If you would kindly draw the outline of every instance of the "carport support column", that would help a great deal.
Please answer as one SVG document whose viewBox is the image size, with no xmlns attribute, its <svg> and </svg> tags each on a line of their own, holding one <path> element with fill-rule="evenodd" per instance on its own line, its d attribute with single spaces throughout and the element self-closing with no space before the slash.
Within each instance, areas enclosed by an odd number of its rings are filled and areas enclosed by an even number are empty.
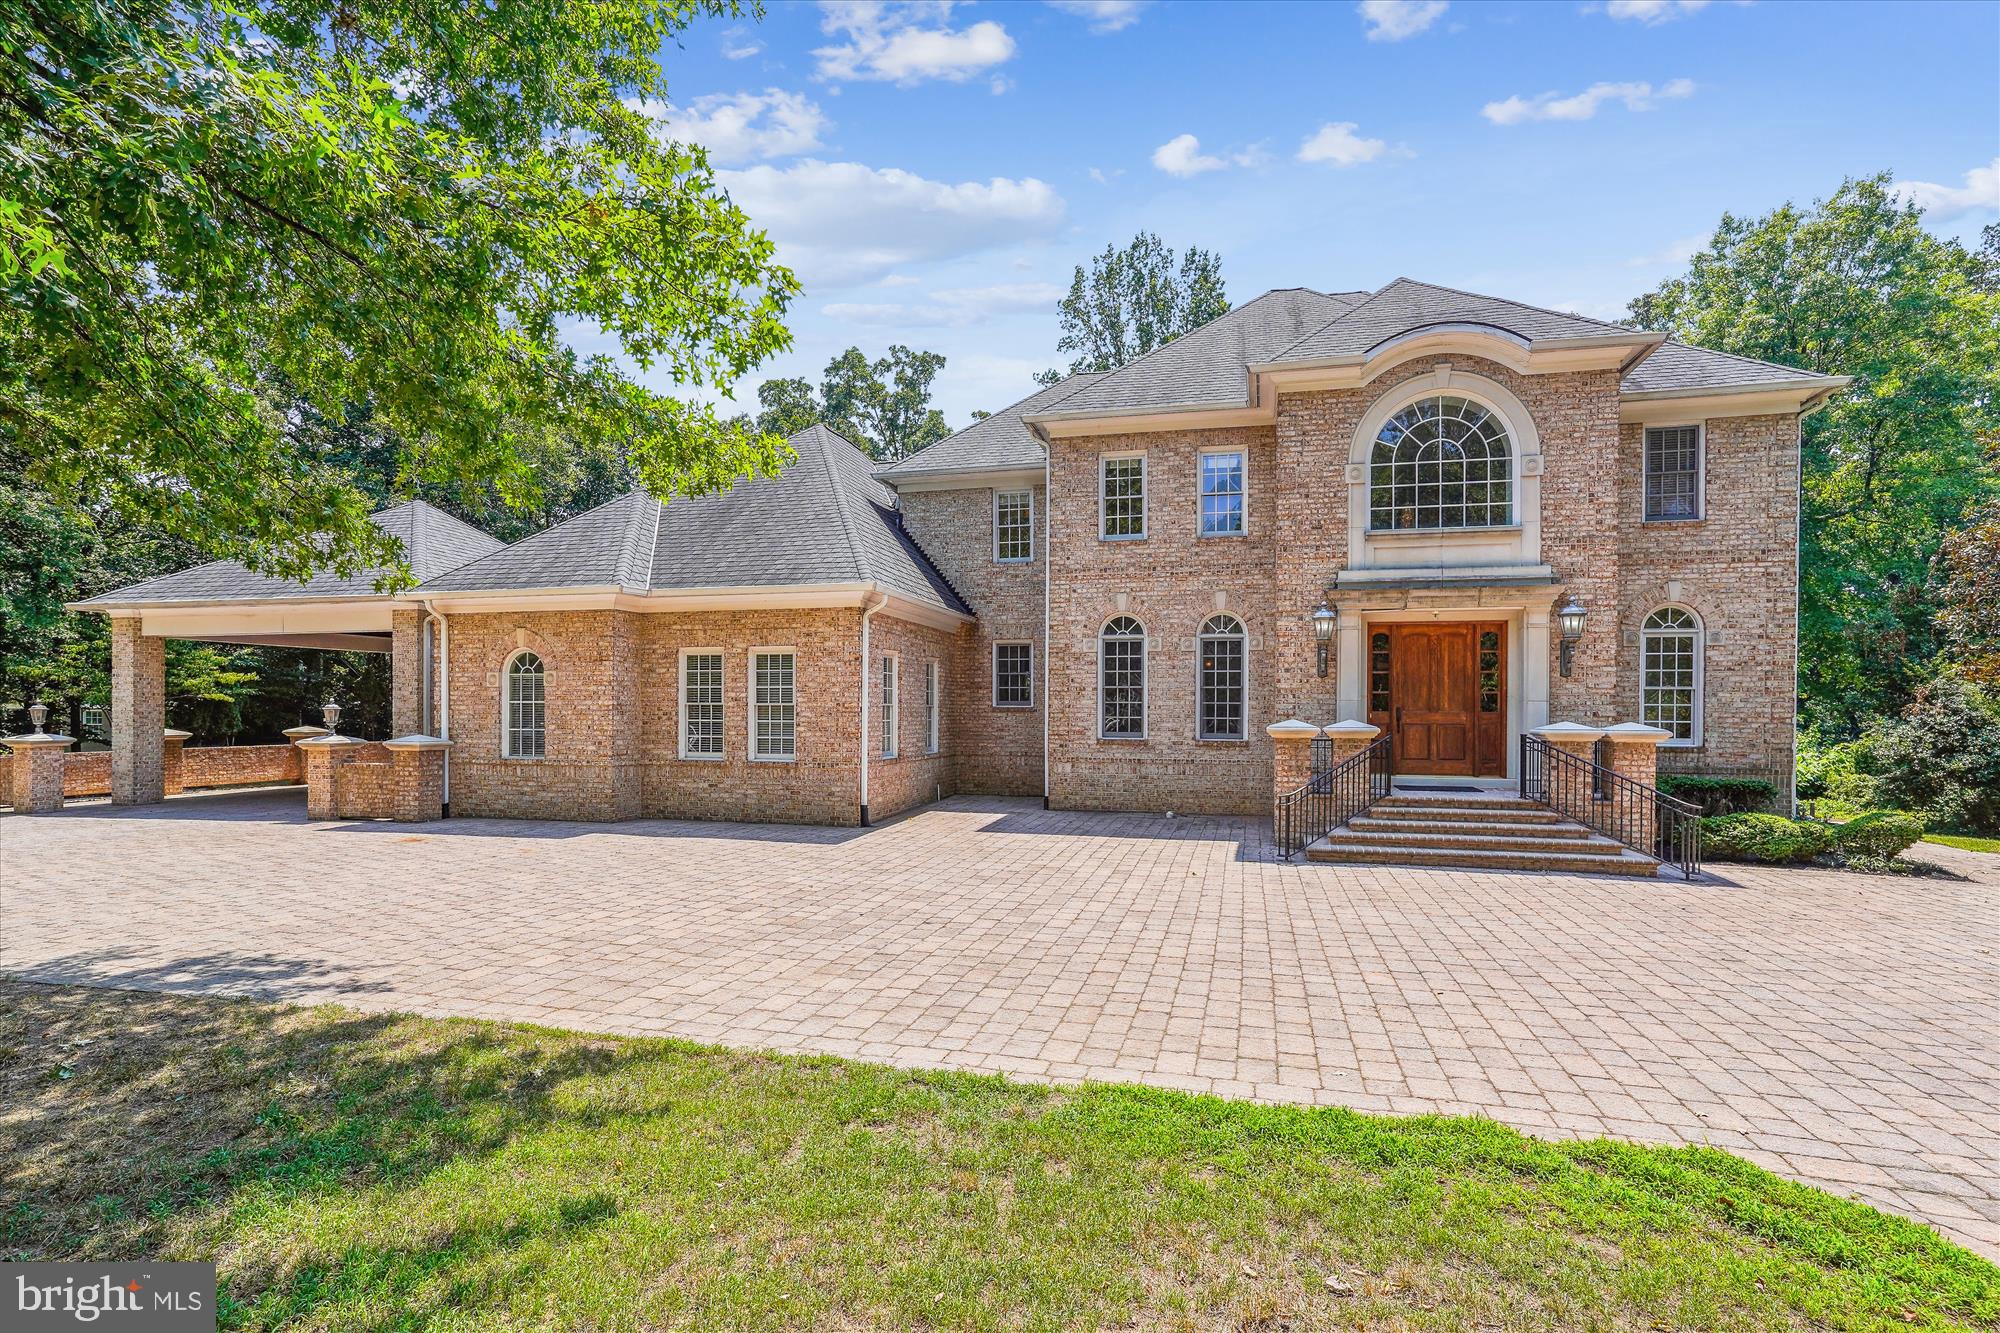
<svg viewBox="0 0 2000 1333">
<path fill-rule="evenodd" d="M 142 619 L 135 615 L 113 617 L 110 622 L 111 654 L 111 797 L 114 804 L 127 805 L 158 803 L 165 797 L 164 639 L 144 635 Z"/>
<path fill-rule="evenodd" d="M 392 647 L 391 731 L 395 736 L 419 735 L 423 728 L 422 708 L 423 688 L 422 612 L 414 608 L 398 608 L 391 611 L 392 631 Z"/>
</svg>

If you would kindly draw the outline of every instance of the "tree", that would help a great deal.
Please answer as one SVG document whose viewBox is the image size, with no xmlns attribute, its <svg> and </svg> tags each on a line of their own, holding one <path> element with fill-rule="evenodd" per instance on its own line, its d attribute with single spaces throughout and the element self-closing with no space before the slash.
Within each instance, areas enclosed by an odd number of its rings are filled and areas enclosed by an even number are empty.
<svg viewBox="0 0 2000 1333">
<path fill-rule="evenodd" d="M 1069 373 L 1112 370 L 1229 311 L 1217 255 L 1191 246 L 1176 266 L 1176 254 L 1153 233 L 1141 232 L 1122 250 L 1109 245 L 1091 261 L 1089 271 L 1078 265 L 1068 295 L 1058 304 L 1062 332 L 1057 351 L 1073 355 Z"/>
<path fill-rule="evenodd" d="M 1990 687 L 2000 687 L 2000 500 L 1986 504 L 1967 526 L 1949 535 L 1943 542 L 1934 574 L 1940 626 L 1945 635 L 1946 655 L 1967 679 Z"/>
<path fill-rule="evenodd" d="M 1632 322 L 1711 348 L 1820 372 L 1854 376 L 1854 385 L 1805 421 L 1803 434 L 1801 688 L 1809 718 L 1851 737 L 1867 717 L 1897 713 L 1935 666 L 1938 592 L 1927 577 L 1947 534 L 1964 525 L 1977 504 L 2000 493 L 2000 480 L 1981 448 L 2000 431 L 2000 299 L 1988 264 L 1956 242 L 1925 232 L 1918 210 L 1895 200 L 1886 174 L 1844 183 L 1832 197 L 1804 211 L 1788 205 L 1758 219 L 1725 216 L 1687 273 L 1630 303 Z"/>
<path fill-rule="evenodd" d="M 858 348 L 851 347 L 827 363 L 818 395 L 804 378 L 770 380 L 759 386 L 760 411 L 755 420 L 756 429 L 784 437 L 821 421 L 881 461 L 897 460 L 952 433 L 940 409 L 930 406 L 931 384 L 947 362 L 942 354 L 892 345 L 885 356 L 871 362 Z"/>
<path fill-rule="evenodd" d="M 31 488 L 287 578 L 393 563 L 397 550 L 366 518 L 373 496 L 300 441 L 295 403 L 332 422 L 364 410 L 396 443 L 396 487 L 480 488 L 508 506 L 534 506 L 544 491 L 533 442 L 561 428 L 618 446 L 637 480 L 659 495 L 713 488 L 778 462 L 782 444 L 638 384 L 604 358 L 580 358 L 562 340 L 563 327 L 584 322 L 606 331 L 630 360 L 692 387 L 723 387 L 790 343 L 781 319 L 798 286 L 767 239 L 718 187 L 702 151 L 662 140 L 647 109 L 666 95 L 657 53 L 698 14 L 730 11 L 726 0 L 530 0 L 501 6 L 349 0 L 335 9 L 303 1 L 54 4 L 21 0 L 0 12 L 0 446 L 24 459 Z"/>
<path fill-rule="evenodd" d="M 756 418 L 756 429 L 765 433 L 788 437 L 818 422 L 822 416 L 819 402 L 811 383 L 804 378 L 771 379 L 758 387 L 758 398 L 761 409 Z"/>
</svg>

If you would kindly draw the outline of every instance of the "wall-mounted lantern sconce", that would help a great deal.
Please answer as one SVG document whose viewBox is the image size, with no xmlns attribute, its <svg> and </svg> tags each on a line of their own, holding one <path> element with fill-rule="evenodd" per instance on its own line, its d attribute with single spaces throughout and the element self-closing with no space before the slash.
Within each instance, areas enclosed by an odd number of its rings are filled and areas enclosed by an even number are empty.
<svg viewBox="0 0 2000 1333">
<path fill-rule="evenodd" d="M 1572 674 L 1575 644 L 1582 638 L 1587 610 L 1572 596 L 1556 613 L 1560 634 L 1559 671 L 1560 677 L 1569 678 Z"/>
<path fill-rule="evenodd" d="M 1317 675 L 1324 679 L 1329 673 L 1329 649 L 1338 620 L 1338 612 L 1323 598 L 1312 613 L 1312 619 L 1317 651 Z"/>
<path fill-rule="evenodd" d="M 330 733 L 337 731 L 337 723 L 342 711 L 341 706 L 330 700 L 321 706 L 325 726 Z"/>
</svg>

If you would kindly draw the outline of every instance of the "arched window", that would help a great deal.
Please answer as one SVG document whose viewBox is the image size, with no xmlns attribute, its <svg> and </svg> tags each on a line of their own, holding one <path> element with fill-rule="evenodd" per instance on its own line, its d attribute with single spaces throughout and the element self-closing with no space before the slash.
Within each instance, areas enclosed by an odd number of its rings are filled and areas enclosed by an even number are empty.
<svg viewBox="0 0 2000 1333">
<path fill-rule="evenodd" d="M 512 758 L 544 758 L 546 750 L 545 672 L 542 660 L 534 652 L 524 651 L 515 655 L 508 663 L 504 677 L 503 712 L 503 747 L 505 756 Z"/>
<path fill-rule="evenodd" d="M 1701 738 L 1701 711 L 1703 632 L 1698 616 L 1685 608 L 1670 606 L 1655 610 L 1644 620 L 1641 633 L 1642 721 L 1673 733 L 1669 745 L 1699 745 Z"/>
<path fill-rule="evenodd" d="M 1100 637 L 1100 736 L 1109 739 L 1142 739 L 1145 734 L 1146 648 L 1145 631 L 1140 622 L 1129 616 L 1116 616 L 1104 625 Z"/>
<path fill-rule="evenodd" d="M 1199 666 L 1197 736 L 1200 740 L 1244 740 L 1246 735 L 1246 639 L 1243 624 L 1232 616 L 1220 614 L 1210 617 L 1201 628 L 1198 640 Z"/>
<path fill-rule="evenodd" d="M 1509 525 L 1512 521 L 1512 446 L 1501 419 L 1476 402 L 1452 395 L 1431 395 L 1410 404 L 1386 421 L 1375 439 L 1370 462 L 1370 530 L 1379 531 L 1462 528 Z"/>
</svg>

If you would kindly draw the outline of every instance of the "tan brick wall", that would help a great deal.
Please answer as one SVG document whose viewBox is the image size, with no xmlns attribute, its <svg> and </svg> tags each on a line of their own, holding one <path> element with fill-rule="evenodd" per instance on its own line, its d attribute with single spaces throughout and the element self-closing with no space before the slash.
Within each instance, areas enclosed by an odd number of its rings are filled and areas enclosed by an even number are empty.
<svg viewBox="0 0 2000 1333">
<path fill-rule="evenodd" d="M 120 804 L 151 804 L 164 799 L 164 640 L 142 634 L 138 617 L 114 617 L 110 623 L 111 657 L 110 720 L 112 764 L 111 793 L 113 801 Z"/>
<path fill-rule="evenodd" d="M 355 759 L 342 764 L 334 770 L 335 802 L 336 817 L 343 819 L 392 819 L 396 816 L 397 804 L 393 765 L 389 762 L 372 762 Z"/>
<path fill-rule="evenodd" d="M 1643 426 L 1627 424 L 1620 433 L 1620 559 L 1623 576 L 1617 623 L 1620 720 L 1639 720 L 1640 628 L 1647 614 L 1669 602 L 1688 607 L 1700 617 L 1706 637 L 1703 742 L 1695 751 L 1663 747 L 1661 761 L 1692 767 L 1768 768 L 1789 774 L 1794 760 L 1799 429 L 1795 415 L 1709 419 L 1705 424 L 1705 508 L 1701 520 L 1663 523 L 1643 522 Z"/>
<path fill-rule="evenodd" d="M 977 614 L 975 626 L 959 638 L 947 689 L 947 733 L 952 739 L 953 760 L 947 790 L 979 794 L 1040 795 L 1043 790 L 1043 606 L 1048 510 L 1044 487 L 1033 485 L 1034 561 L 1002 564 L 994 561 L 993 487 L 907 492 L 900 499 L 906 529 Z M 993 644 L 1018 641 L 1032 642 L 1035 661 L 1034 704 L 1026 708 L 993 706 Z"/>
<path fill-rule="evenodd" d="M 880 612 L 870 619 L 869 702 L 869 815 L 874 822 L 952 792 L 955 738 L 946 716 L 941 718 L 938 753 L 926 753 L 925 667 L 932 662 L 940 667 L 941 705 L 948 710 L 954 695 L 953 667 L 965 653 L 970 636 L 910 623 Z M 898 755 L 892 759 L 882 757 L 880 674 L 881 658 L 893 652 L 899 659 Z"/>
<path fill-rule="evenodd" d="M 303 781 L 303 767 L 298 747 L 288 742 L 279 744 L 244 746 L 182 746 L 183 784 L 190 789 Z"/>
<path fill-rule="evenodd" d="M 421 633 L 422 611 L 413 608 L 392 610 L 391 712 L 391 735 L 400 737 L 421 731 L 421 702 L 422 678 Z"/>
<path fill-rule="evenodd" d="M 1050 800 L 1054 807 L 1259 814 L 1269 808 L 1272 754 L 1263 726 L 1275 718 L 1278 692 L 1268 653 L 1276 620 L 1272 574 L 1277 488 L 1274 433 L 1268 427 L 1058 439 L 1051 448 L 1052 505 Z M 1241 619 L 1248 637 L 1248 740 L 1237 742 L 1196 741 L 1196 638 L 1203 621 L 1220 610 Z M 1147 737 L 1143 742 L 1097 739 L 1097 640 L 1104 621 L 1120 613 L 1137 617 L 1147 629 Z M 1241 447 L 1247 456 L 1247 536 L 1198 538 L 1197 454 L 1207 447 Z M 1147 453 L 1148 537 L 1139 541 L 1099 540 L 1098 472 L 1101 455 L 1141 449 Z"/>
</svg>

